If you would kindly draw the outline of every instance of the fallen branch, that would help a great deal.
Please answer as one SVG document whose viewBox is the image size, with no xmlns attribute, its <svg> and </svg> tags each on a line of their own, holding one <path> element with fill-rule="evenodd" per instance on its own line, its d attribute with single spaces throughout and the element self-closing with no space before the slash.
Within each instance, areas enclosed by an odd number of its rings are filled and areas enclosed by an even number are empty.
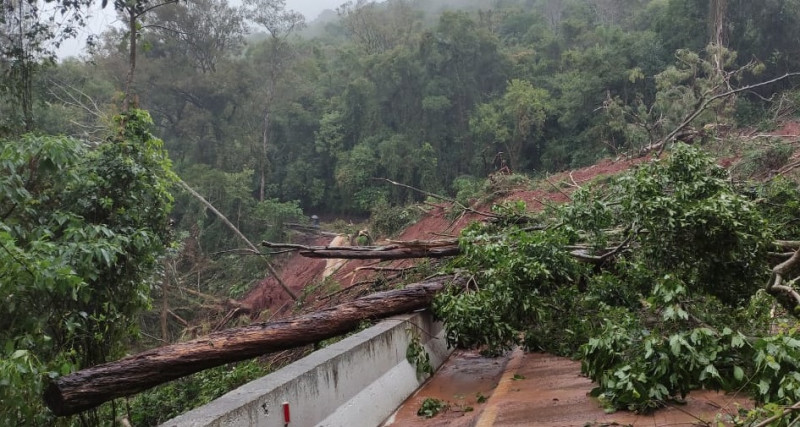
<svg viewBox="0 0 800 427">
<path fill-rule="evenodd" d="M 446 238 L 448 239 L 426 240 L 412 240 L 408 241 L 396 240 L 387 240 L 389 243 L 404 247 L 429 248 L 450 246 L 458 244 L 458 238 Z"/>
<path fill-rule="evenodd" d="M 790 406 L 785 409 L 780 413 L 768 418 L 764 420 L 760 423 L 753 427 L 765 427 L 771 425 L 775 421 L 784 417 L 794 411 L 800 410 L 800 402 L 797 402 L 791 406 Z"/>
<path fill-rule="evenodd" d="M 109 400 L 134 394 L 159 384 L 210 368 L 232 362 L 246 360 L 272 352 L 307 345 L 354 330 L 362 321 L 384 318 L 428 307 L 435 294 L 451 283 L 463 285 L 455 276 L 447 276 L 399 289 L 372 294 L 334 307 L 296 317 L 268 323 L 260 323 L 213 333 L 205 337 L 182 343 L 157 348 L 113 362 L 85 369 L 60 378 L 50 383 L 44 395 L 45 404 L 58 416 L 71 415 L 97 406 Z"/>
<path fill-rule="evenodd" d="M 393 267 L 371 266 L 363 266 L 355 269 L 354 271 L 363 271 L 365 270 L 382 272 L 384 271 L 399 272 L 403 272 L 416 269 L 416 266 L 406 267 Z"/>
<path fill-rule="evenodd" d="M 784 298 L 776 298 L 780 303 L 792 313 L 794 313 L 796 308 L 800 306 L 800 294 L 793 288 L 791 280 L 788 284 L 783 284 L 789 274 L 796 270 L 800 264 L 800 250 L 796 250 L 792 256 L 787 260 L 774 267 L 772 271 L 772 277 L 766 287 L 766 291 L 775 296 Z"/>
<path fill-rule="evenodd" d="M 457 244 L 452 244 L 448 246 L 440 246 L 436 244 L 429 246 L 418 244 L 414 246 L 405 247 L 398 244 L 394 244 L 382 246 L 311 246 L 281 243 L 276 243 L 264 241 L 261 246 L 272 248 L 290 248 L 298 250 L 300 255 L 309 258 L 344 259 L 376 259 L 385 260 L 419 258 L 437 258 L 460 255 L 460 250 Z"/>
<path fill-rule="evenodd" d="M 247 239 L 228 219 L 200 194 L 193 189 L 186 183 L 182 180 L 179 179 L 178 182 L 182 187 L 216 215 L 230 229 L 241 239 L 243 240 L 252 251 L 259 252 L 258 248 Z M 268 271 L 276 280 L 283 289 L 292 299 L 296 301 L 297 297 L 294 293 L 285 283 L 281 278 L 275 269 L 266 257 L 262 256 Z"/>
<path fill-rule="evenodd" d="M 680 132 L 702 113 L 713 101 L 733 95 L 740 92 L 751 90 L 755 88 L 771 84 L 787 78 L 800 75 L 800 72 L 791 72 L 773 79 L 762 82 L 731 90 L 703 99 L 692 112 L 688 114 L 680 124 L 664 137 L 657 142 L 649 145 L 643 149 L 640 154 L 644 155 L 652 151 L 657 150 L 657 155 L 661 154 L 665 146 L 669 142 Z"/>
<path fill-rule="evenodd" d="M 414 187 L 385 178 L 373 178 L 373 180 L 385 181 L 393 185 L 403 187 L 430 197 L 449 202 L 457 206 L 462 210 L 467 211 L 483 216 L 493 218 L 498 218 L 498 216 L 494 214 L 476 210 L 463 204 L 452 198 L 425 191 Z"/>
<path fill-rule="evenodd" d="M 567 200 L 572 200 L 571 196 L 565 192 L 555 184 L 554 183 L 550 181 L 549 177 L 545 177 L 545 181 L 557 191 L 567 198 Z"/>
<path fill-rule="evenodd" d="M 460 255 L 461 251 L 459 247 L 455 246 L 432 248 L 402 248 L 383 250 L 359 251 L 347 249 L 302 250 L 298 253 L 302 256 L 311 258 L 360 259 L 371 259 L 390 260 L 420 258 L 440 258 Z"/>
<path fill-rule="evenodd" d="M 186 327 L 184 328 L 189 327 L 189 322 L 184 319 L 175 313 L 171 310 L 169 310 L 166 312 L 170 315 L 183 326 Z"/>
<path fill-rule="evenodd" d="M 366 252 L 392 250 L 395 249 L 402 247 L 396 244 L 379 246 L 333 246 L 327 245 L 323 246 L 319 245 L 307 245 L 287 243 L 279 243 L 266 241 L 262 241 L 261 245 L 268 248 L 289 249 L 296 251 L 311 251 L 334 250 L 343 250 L 357 252 Z"/>
<path fill-rule="evenodd" d="M 800 167 L 800 161 L 795 161 L 780 168 L 777 172 L 771 179 L 775 177 L 784 175 L 799 167 Z"/>
<path fill-rule="evenodd" d="M 791 249 L 795 250 L 800 249 L 800 241 L 778 240 L 777 240 L 773 242 L 773 246 L 783 249 Z"/>
<path fill-rule="evenodd" d="M 580 248 L 574 250 L 569 253 L 571 255 L 580 261 L 598 264 L 602 264 L 612 257 L 619 253 L 629 245 L 636 233 L 631 233 L 624 241 L 617 246 L 607 251 L 600 255 L 592 255 L 588 253 L 588 249 Z"/>
</svg>

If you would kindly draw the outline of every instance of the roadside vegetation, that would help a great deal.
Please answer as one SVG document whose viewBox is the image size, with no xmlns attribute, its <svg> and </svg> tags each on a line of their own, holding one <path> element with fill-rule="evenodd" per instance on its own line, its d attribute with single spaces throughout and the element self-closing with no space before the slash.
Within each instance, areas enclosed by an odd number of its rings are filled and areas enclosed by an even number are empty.
<svg viewBox="0 0 800 427">
<path fill-rule="evenodd" d="M 437 297 L 433 308 L 447 323 L 451 343 L 498 354 L 516 345 L 582 359 L 584 373 L 599 383 L 596 393 L 610 409 L 651 410 L 698 387 L 747 392 L 763 406 L 736 423 L 789 425 L 800 400 L 800 337 L 797 332 L 800 195 L 798 188 L 800 1 L 587 0 L 435 1 L 351 1 L 311 22 L 288 8 L 283 0 L 247 0 L 241 8 L 222 0 L 102 2 L 119 13 L 125 25 L 105 31 L 84 57 L 56 60 L 53 47 L 83 27 L 90 0 L 56 2 L 62 18 L 58 27 L 38 4 L 6 1 L 0 4 L 0 309 L 0 425 L 110 425 L 124 420 L 152 426 L 289 360 L 254 361 L 212 370 L 73 417 L 55 418 L 39 399 L 49 380 L 138 351 L 274 315 L 267 307 L 244 307 L 240 301 L 285 257 L 256 249 L 252 242 L 300 240 L 314 213 L 354 235 L 366 227 L 369 240 L 389 237 L 418 220 L 437 195 L 454 203 L 453 218 L 524 188 L 545 188 L 567 201 L 535 209 L 515 200 L 494 206 L 488 222 L 467 227 L 458 238 L 462 254 L 445 265 L 425 264 L 426 273 L 440 268 L 469 278 L 467 289 L 451 289 Z M 589 165 L 601 158 L 626 159 L 647 158 L 629 172 L 584 182 L 551 183 L 550 174 Z"/>
</svg>

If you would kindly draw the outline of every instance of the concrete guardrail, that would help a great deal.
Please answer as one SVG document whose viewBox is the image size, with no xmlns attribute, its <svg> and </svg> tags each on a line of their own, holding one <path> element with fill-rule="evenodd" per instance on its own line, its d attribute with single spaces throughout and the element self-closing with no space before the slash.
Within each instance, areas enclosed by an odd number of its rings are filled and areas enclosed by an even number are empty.
<svg viewBox="0 0 800 427">
<path fill-rule="evenodd" d="M 238 426 L 268 427 L 349 426 L 377 426 L 392 414 L 396 408 L 424 382 L 425 378 L 418 376 L 415 367 L 407 361 L 406 352 L 413 337 L 418 337 L 430 356 L 430 364 L 437 369 L 452 352 L 447 348 L 443 326 L 440 322 L 434 322 L 430 313 L 424 311 L 391 318 L 322 349 L 273 373 L 244 385 L 211 402 L 164 423 L 161 427 Z M 284 415 L 284 404 L 288 404 L 290 422 L 286 425 Z"/>
</svg>

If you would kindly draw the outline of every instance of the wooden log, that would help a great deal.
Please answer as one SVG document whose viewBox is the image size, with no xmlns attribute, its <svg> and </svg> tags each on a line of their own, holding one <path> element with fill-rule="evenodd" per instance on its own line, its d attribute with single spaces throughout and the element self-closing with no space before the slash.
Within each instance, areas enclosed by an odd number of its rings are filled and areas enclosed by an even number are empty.
<svg viewBox="0 0 800 427">
<path fill-rule="evenodd" d="M 88 368 L 57 379 L 49 384 L 44 394 L 45 404 L 58 416 L 71 415 L 97 406 L 109 400 L 134 394 L 163 383 L 197 372 L 228 363 L 252 358 L 276 351 L 307 345 L 354 330 L 362 321 L 383 318 L 428 307 L 436 293 L 455 280 L 460 283 L 464 281 L 448 276 L 443 276 L 400 289 L 377 293 L 327 309 L 283 320 L 220 331 L 198 339 L 154 349 L 116 361 Z"/>
<path fill-rule="evenodd" d="M 439 240 L 435 241 L 413 241 L 409 242 L 395 241 L 390 245 L 380 246 L 309 246 L 303 245 L 262 241 L 261 246 L 280 249 L 296 249 L 301 256 L 312 258 L 341 259 L 374 259 L 387 260 L 421 258 L 439 258 L 459 255 L 461 252 L 456 240 L 448 241 Z"/>
<path fill-rule="evenodd" d="M 424 258 L 439 258 L 459 255 L 461 252 L 459 246 L 451 246 L 449 247 L 423 248 L 401 248 L 382 250 L 352 250 L 330 249 L 302 250 L 298 251 L 301 256 L 312 258 L 347 259 L 371 259 L 390 260 L 401 259 Z"/>
</svg>

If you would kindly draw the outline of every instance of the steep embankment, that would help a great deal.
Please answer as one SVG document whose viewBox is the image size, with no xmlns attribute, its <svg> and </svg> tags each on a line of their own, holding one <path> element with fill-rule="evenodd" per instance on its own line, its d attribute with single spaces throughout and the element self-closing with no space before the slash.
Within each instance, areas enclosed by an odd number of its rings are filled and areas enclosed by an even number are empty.
<svg viewBox="0 0 800 427">
<path fill-rule="evenodd" d="M 345 290 L 329 298 L 316 299 L 322 295 L 313 295 L 304 302 L 311 307 L 319 307 L 347 300 L 358 294 L 368 293 L 370 283 L 380 276 L 391 278 L 402 275 L 401 269 L 415 265 L 415 260 L 378 261 L 374 260 L 326 260 L 306 258 L 294 253 L 286 256 L 278 266 L 282 279 L 296 294 L 301 294 L 307 286 L 329 276 Z M 528 211 L 539 211 L 547 205 L 568 202 L 571 192 L 583 185 L 603 177 L 616 175 L 638 164 L 648 161 L 649 157 L 605 159 L 591 166 L 552 175 L 540 180 L 533 186 L 514 186 L 502 175 L 490 176 L 489 200 L 477 203 L 476 210 L 489 211 L 492 204 L 508 201 L 525 201 Z M 466 211 L 453 219 L 453 206 L 444 203 L 436 205 L 425 205 L 427 211 L 420 220 L 406 229 L 395 240 L 428 240 L 446 237 L 456 237 L 463 228 L 473 221 L 486 220 L 484 216 Z M 272 276 L 260 281 L 240 302 L 249 309 L 252 316 L 267 312 L 266 317 L 280 318 L 291 311 L 290 297 L 283 291 Z M 727 137 L 732 136 L 741 142 L 737 146 L 747 148 L 758 144 L 759 138 L 778 138 L 787 143 L 800 142 L 800 122 L 788 121 L 772 132 L 760 133 L 754 130 L 738 130 L 735 135 L 717 136 L 726 150 L 732 153 L 719 161 L 724 168 L 735 168 L 742 160 L 742 149 L 727 147 Z M 302 243 L 309 245 L 323 245 L 336 246 L 349 244 L 346 238 L 308 237 Z M 800 166 L 800 152 L 795 152 L 780 171 Z"/>
<path fill-rule="evenodd" d="M 402 275 L 402 269 L 415 265 L 415 260 L 380 261 L 376 260 L 326 260 L 306 258 L 295 253 L 286 255 L 278 267 L 283 281 L 297 294 L 302 294 L 306 287 L 330 275 L 343 291 L 329 298 L 318 298 L 325 295 L 312 295 L 304 301 L 308 306 L 319 307 L 347 300 L 358 294 L 369 292 L 369 286 L 378 277 L 390 278 Z M 488 188 L 492 198 L 475 206 L 477 210 L 489 211 L 492 204 L 508 201 L 524 200 L 529 211 L 540 211 L 545 204 L 566 202 L 571 192 L 581 185 L 604 176 L 615 175 L 646 159 L 636 159 L 604 160 L 592 166 L 550 176 L 533 187 L 527 186 L 521 187 L 508 186 L 504 176 L 496 175 Z M 443 203 L 436 205 L 426 205 L 427 211 L 421 219 L 393 238 L 397 240 L 428 240 L 459 236 L 459 232 L 471 222 L 485 220 L 485 216 L 469 212 L 465 212 L 453 218 L 453 206 Z M 257 316 L 262 313 L 261 319 L 282 317 L 291 312 L 291 299 L 280 287 L 274 277 L 268 277 L 257 284 L 241 301 L 243 306 L 249 308 L 252 316 Z M 348 244 L 347 239 L 341 236 L 336 238 L 311 236 L 304 239 L 303 244 L 337 246 Z"/>
</svg>

